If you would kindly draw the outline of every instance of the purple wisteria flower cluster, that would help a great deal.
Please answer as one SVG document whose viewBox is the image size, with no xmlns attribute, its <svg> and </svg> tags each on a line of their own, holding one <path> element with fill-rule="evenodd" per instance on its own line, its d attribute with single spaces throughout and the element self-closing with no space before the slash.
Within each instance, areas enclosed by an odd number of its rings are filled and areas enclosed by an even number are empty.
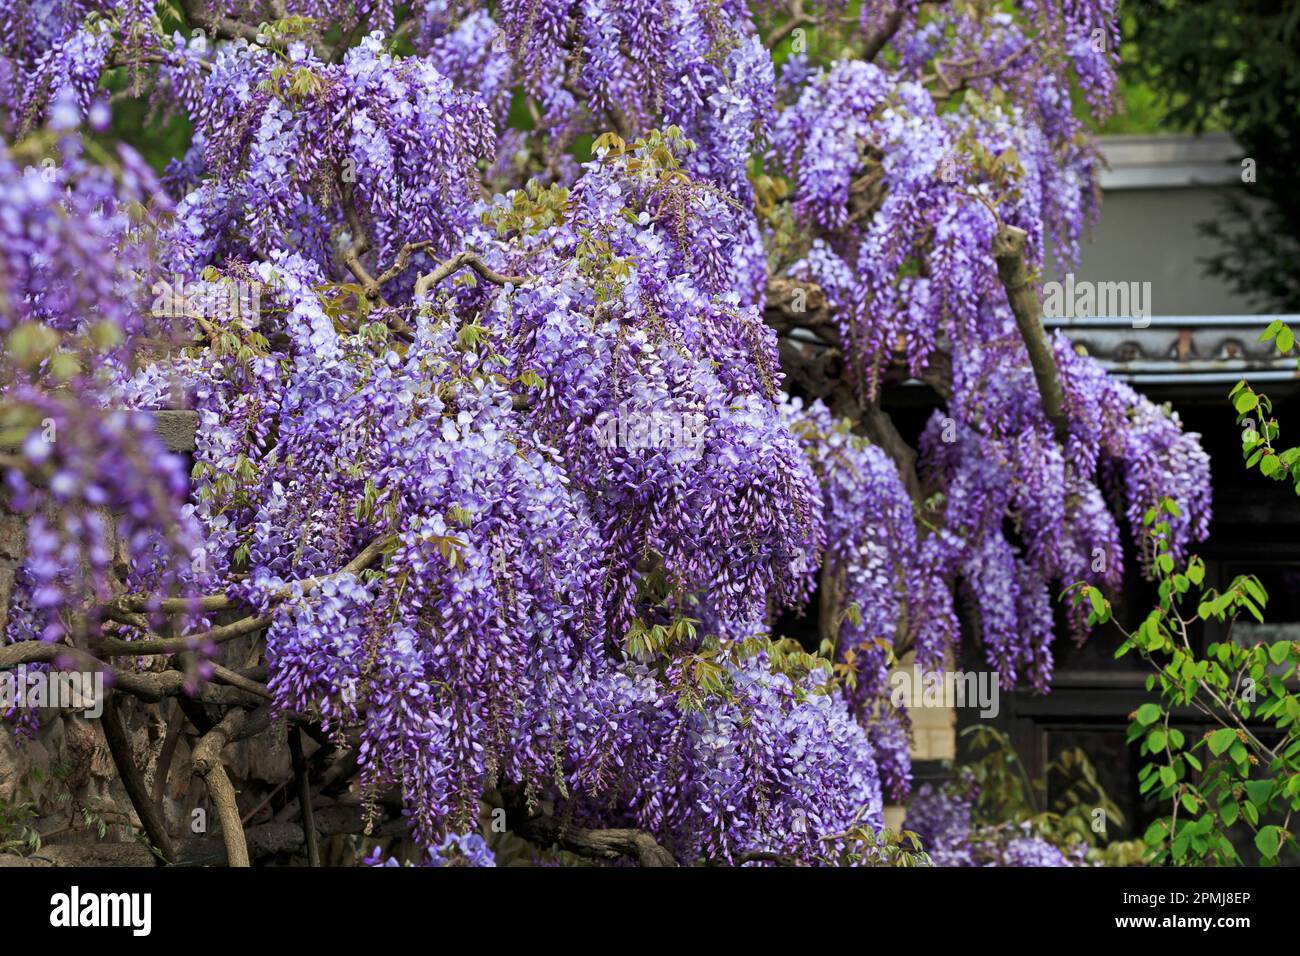
<svg viewBox="0 0 1300 956">
<path fill-rule="evenodd" d="M 101 604 L 122 588 L 161 593 L 198 586 L 204 577 L 191 558 L 203 539 L 187 498 L 190 490 L 182 458 L 166 452 L 147 413 L 111 406 L 116 387 L 142 365 L 144 344 L 172 342 L 171 320 L 149 312 L 148 277 L 157 273 L 169 204 L 141 157 L 126 148 L 97 162 L 76 127 L 80 116 L 68 100 L 57 100 L 47 135 L 49 155 L 24 154 L 16 148 L 0 159 L 0 225 L 7 249 L 0 285 L 0 333 L 6 341 L 0 426 L 17 451 L 5 466 L 6 507 L 26 519 L 26 555 L 8 640 L 33 637 L 49 642 L 93 633 L 104 620 Z"/>
<path fill-rule="evenodd" d="M 479 833 L 471 833 L 463 835 L 448 834 L 438 846 L 429 849 L 427 862 L 423 865 L 431 867 L 493 867 L 497 866 L 494 854 L 484 839 Z M 398 867 L 402 865 L 395 857 L 383 857 L 381 848 L 377 847 L 366 859 L 365 864 L 369 866 L 386 867 Z"/>
<path fill-rule="evenodd" d="M 1049 239 L 1067 264 L 1077 253 L 1077 240 L 1095 212 L 1095 157 L 1069 104 L 1069 72 L 1031 52 L 1046 35 L 1060 33 L 1099 113 L 1111 108 L 1115 41 L 1109 9 L 1081 4 L 1057 10 L 1034 4 L 1025 20 L 1001 12 L 979 21 L 951 11 L 914 23 L 896 37 L 903 68 L 892 70 L 860 60 L 839 60 L 806 79 L 801 93 L 774 125 L 772 157 L 796 179 L 790 209 L 807 240 L 787 271 L 797 285 L 817 284 L 833 309 L 828 339 L 846 354 L 858 402 L 876 404 L 888 372 L 899 367 L 936 385 L 946 400 L 920 438 L 917 509 L 925 512 L 915 542 L 900 538 L 895 566 L 917 568 L 911 593 L 936 576 L 943 584 L 926 590 L 923 612 L 902 642 L 933 662 L 940 659 L 956 630 L 946 592 L 954 586 L 978 615 L 987 659 L 1008 688 L 1024 679 L 1045 691 L 1051 676 L 1052 588 L 1080 581 L 1115 591 L 1122 580 L 1124 557 L 1119 524 L 1103 502 L 1120 499 L 1134 541 L 1141 547 L 1141 515 L 1159 500 L 1157 488 L 1174 489 L 1181 508 L 1173 533 L 1178 556 L 1206 534 L 1209 518 L 1209 460 L 1175 418 L 1115 380 L 1060 337 L 1050 343 L 1063 392 L 1064 437 L 1033 396 L 1033 371 L 990 249 L 1001 229 L 1023 229 L 1028 267 L 1040 268 Z M 1098 52 L 1085 54 L 1080 38 L 1094 35 Z M 858 657 L 879 682 L 880 661 Z M 965 92 L 956 108 L 942 109 L 958 87 Z M 1083 634 L 1085 618 L 1072 610 L 1071 627 Z M 873 633 L 895 634 L 884 622 Z"/>
<path fill-rule="evenodd" d="M 8 602 L 6 640 L 94 650 L 106 640 L 154 640 L 165 622 L 211 659 L 227 637 L 208 610 L 243 609 L 274 718 L 310 723 L 356 756 L 357 787 L 370 814 L 395 793 L 432 865 L 495 865 L 476 825 L 489 790 L 525 814 L 552 812 L 578 827 L 640 829 L 680 861 L 828 863 L 868 855 L 862 835 L 883 828 L 883 802 L 909 793 L 908 716 L 887 700 L 888 671 L 908 649 L 928 669 L 956 652 L 960 601 L 975 611 L 982 647 L 1006 685 L 1050 682 L 1054 588 L 1080 579 L 1114 591 L 1124 570 L 1123 530 L 1164 494 L 1180 501 L 1172 547 L 1182 554 L 1208 526 L 1208 463 L 1193 434 L 1059 339 L 1050 343 L 1063 395 L 1063 425 L 1050 419 L 989 247 L 1007 226 L 1025 231 L 1027 267 L 1039 268 L 1049 241 L 1068 261 L 1095 209 L 1095 156 L 1070 105 L 1071 70 L 1096 110 L 1114 102 L 1114 4 L 1026 2 L 1018 14 L 865 3 L 844 47 L 875 48 L 865 59 L 788 59 L 780 77 L 750 10 L 737 0 L 352 3 L 181 2 L 179 14 L 138 3 L 69 3 L 37 24 L 20 4 L 0 1 L 0 228 L 5 234 L 0 330 L 7 338 L 0 416 L 18 454 L 6 457 L 6 507 L 29 517 L 27 554 Z M 122 79 L 161 116 L 181 117 L 192 136 L 159 183 L 134 151 L 105 152 L 110 86 Z M 901 373 L 940 381 L 943 400 L 911 456 L 862 426 Z M 826 300 L 825 342 L 840 381 L 820 391 L 792 371 L 803 352 L 771 318 L 813 287 Z M 966 860 L 960 800 L 912 805 L 936 862 Z M 190 475 L 153 433 L 154 413 L 181 405 L 197 414 Z M 1043 865 L 1052 850 L 1019 833 L 999 851 L 1004 865 Z M 777 624 L 814 608 L 820 646 L 799 646 Z M 158 284 L 188 289 L 179 308 L 157 309 Z"/>
<path fill-rule="evenodd" d="M 1013 826 L 979 826 L 971 821 L 976 794 L 959 782 L 945 786 L 926 784 L 919 787 L 909 806 L 905 826 L 920 838 L 923 848 L 934 865 L 945 867 L 1068 867 L 1085 865 L 1086 843 L 1079 842 L 1063 849 L 1036 832 L 1029 821 Z"/>
</svg>

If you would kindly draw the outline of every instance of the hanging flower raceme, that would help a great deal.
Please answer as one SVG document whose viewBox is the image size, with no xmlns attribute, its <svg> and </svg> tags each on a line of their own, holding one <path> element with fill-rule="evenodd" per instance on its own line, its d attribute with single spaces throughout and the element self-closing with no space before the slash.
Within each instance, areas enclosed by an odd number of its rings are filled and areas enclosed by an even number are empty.
<svg viewBox="0 0 1300 956">
<path fill-rule="evenodd" d="M 304 42 L 291 42 L 284 57 L 257 46 L 222 43 L 211 60 L 191 117 L 203 146 L 205 178 L 179 205 L 178 213 L 198 243 L 191 269 L 229 254 L 259 258 L 287 242 L 327 270 L 336 270 L 336 242 L 374 251 L 389 262 L 408 241 L 425 244 L 410 264 L 420 268 L 452 249 L 453 239 L 466 225 L 469 207 L 476 192 L 476 159 L 490 154 L 492 138 L 490 113 L 476 96 L 462 92 L 425 60 L 391 56 L 376 33 L 348 51 L 341 64 L 322 63 Z M 179 71 L 189 68 L 179 39 L 172 55 Z M 408 289 L 413 271 L 401 277 Z"/>
<path fill-rule="evenodd" d="M 874 64 L 846 60 L 810 76 L 775 125 L 774 154 L 794 179 L 793 212 L 813 237 L 788 273 L 798 282 L 815 282 L 826 294 L 831 316 L 831 344 L 843 353 L 862 400 L 875 400 L 887 371 L 900 365 L 913 377 L 928 374 L 933 356 L 942 355 L 947 414 L 936 413 L 922 437 L 920 480 L 927 497 L 918 538 L 918 572 L 935 624 L 929 635 L 956 634 L 951 604 L 938 593 L 958 583 L 976 611 L 989 659 L 1008 687 L 1023 675 L 1044 690 L 1051 670 L 1052 588 L 1083 580 L 1100 587 L 1117 588 L 1123 568 L 1118 525 L 1104 505 L 1103 490 L 1120 492 L 1135 540 L 1141 541 L 1140 515 L 1153 504 L 1155 487 L 1178 488 L 1181 511 L 1174 531 L 1180 554 L 1206 531 L 1208 477 L 1203 454 L 1172 420 L 1059 340 L 1053 344 L 1069 427 L 1063 441 L 1036 399 L 1037 386 L 990 249 L 999 230 L 1017 226 L 1026 232 L 1025 256 L 1030 268 L 1040 266 L 1049 235 L 1067 263 L 1095 207 L 1095 158 L 1085 145 L 1059 69 L 1034 51 L 1034 29 L 1045 29 L 1047 18 L 972 17 L 941 10 L 926 18 L 907 15 L 895 40 L 904 68 L 889 73 Z M 1104 11 L 1083 5 L 1051 20 L 1082 32 L 1105 20 Z M 935 105 L 960 86 L 968 89 L 959 106 L 942 112 Z"/>
<path fill-rule="evenodd" d="M 535 426 L 561 449 L 573 478 L 586 493 L 611 550 L 607 579 L 615 634 L 628 627 L 639 585 L 660 573 L 678 592 L 695 594 L 719 627 L 745 633 L 777 608 L 798 605 L 807 596 L 820 544 L 820 502 L 814 479 L 776 405 L 778 378 L 773 337 L 753 307 L 714 291 L 721 279 L 688 271 L 693 241 L 724 230 L 729 207 L 712 204 L 713 187 L 683 178 L 670 150 L 681 147 L 670 139 L 637 154 L 611 155 L 591 166 L 567 203 L 562 227 L 549 227 L 526 239 L 524 260 L 535 274 L 524 289 L 496 294 L 486 305 L 483 323 L 507 330 L 507 340 L 519 344 L 508 354 L 515 376 L 539 378 L 529 417 Z M 488 216 L 505 223 L 506 206 Z"/>
<path fill-rule="evenodd" d="M 19 450 L 5 470 L 5 507 L 27 517 L 27 551 L 20 574 L 18 599 L 28 612 L 9 619 L 8 640 L 58 640 L 92 635 L 105 618 L 103 606 L 122 586 L 167 596 L 192 593 L 207 575 L 195 556 L 202 542 L 185 501 L 188 488 L 182 460 L 166 451 L 148 413 L 110 407 L 139 362 L 144 341 L 164 346 L 173 341 L 171 319 L 149 312 L 148 278 L 156 274 L 168 203 L 139 157 L 126 149 L 102 163 L 90 161 L 78 130 L 64 127 L 42 131 L 8 148 L 0 160 L 0 229 L 5 233 L 6 264 L 0 284 L 0 331 L 7 345 L 0 367 L 0 417 L 5 435 Z"/>
</svg>

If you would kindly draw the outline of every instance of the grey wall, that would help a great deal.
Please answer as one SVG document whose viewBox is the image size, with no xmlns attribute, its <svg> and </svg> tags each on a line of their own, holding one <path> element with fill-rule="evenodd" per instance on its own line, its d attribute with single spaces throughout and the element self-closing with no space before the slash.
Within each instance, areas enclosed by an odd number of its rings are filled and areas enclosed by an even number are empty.
<svg viewBox="0 0 1300 956">
<path fill-rule="evenodd" d="M 1225 135 L 1104 137 L 1098 142 L 1111 167 L 1100 178 L 1103 192 L 1100 220 L 1083 247 L 1075 278 L 1094 282 L 1151 281 L 1152 312 L 1156 315 L 1217 315 L 1252 314 L 1260 311 L 1233 293 L 1222 281 L 1205 276 L 1201 258 L 1219 251 L 1219 242 L 1200 235 L 1197 224 L 1221 216 L 1220 199 L 1226 189 L 1243 189 L 1240 178 L 1240 149 Z M 1048 260 L 1044 278 L 1063 280 L 1065 271 Z"/>
<path fill-rule="evenodd" d="M 1220 280 L 1205 276 L 1199 259 L 1219 251 L 1218 242 L 1198 234 L 1197 224 L 1218 215 L 1218 199 L 1222 187 L 1115 190 L 1104 193 L 1100 219 L 1090 239 L 1083 245 L 1080 265 L 1074 271 L 1076 281 L 1151 281 L 1152 314 L 1161 315 L 1250 314 L 1259 311 L 1235 294 Z M 1050 261 L 1044 278 L 1062 280 L 1065 271 Z"/>
</svg>

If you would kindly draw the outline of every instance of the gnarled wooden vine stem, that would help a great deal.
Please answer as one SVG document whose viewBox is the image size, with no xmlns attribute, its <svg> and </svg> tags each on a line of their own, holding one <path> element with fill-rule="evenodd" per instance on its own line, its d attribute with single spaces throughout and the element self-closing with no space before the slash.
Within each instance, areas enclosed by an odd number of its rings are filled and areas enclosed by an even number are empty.
<svg viewBox="0 0 1300 956">
<path fill-rule="evenodd" d="M 217 725 L 200 739 L 193 751 L 191 761 L 195 773 L 205 781 L 220 821 L 229 865 L 235 867 L 249 867 L 250 860 L 236 793 L 222 761 L 221 753 L 227 743 L 242 736 L 251 736 L 269 726 L 269 706 L 264 706 L 253 713 L 237 708 L 228 711 Z"/>
<path fill-rule="evenodd" d="M 643 867 L 676 867 L 677 863 L 673 856 L 647 832 L 633 829 L 607 829 L 593 830 L 565 824 L 555 817 L 545 815 L 530 818 L 515 825 L 515 832 L 524 839 L 540 846 L 557 846 L 581 856 L 595 859 L 614 860 L 624 857 L 634 858 Z"/>
<path fill-rule="evenodd" d="M 109 694 L 103 702 L 101 726 L 113 760 L 128 796 L 152 845 L 156 848 L 163 861 L 169 864 L 174 863 L 177 858 L 175 847 L 166 828 L 158 805 L 153 802 L 132 754 L 129 738 L 113 694 Z"/>
<path fill-rule="evenodd" d="M 288 739 L 293 771 L 297 786 L 306 854 L 309 867 L 321 867 L 321 862 L 318 838 L 315 826 L 313 805 L 307 765 L 304 755 L 300 727 L 290 727 Z"/>
<path fill-rule="evenodd" d="M 1068 419 L 1063 406 L 1063 392 L 1055 359 L 1042 322 L 1042 307 L 1037 291 L 1032 284 L 1025 260 L 1026 231 L 1003 224 L 995 236 L 992 249 L 999 276 L 1030 359 L 1044 413 L 1053 427 L 1057 443 L 1064 444 L 1069 435 Z"/>
<path fill-rule="evenodd" d="M 270 615 L 251 615 L 237 621 L 196 634 L 172 638 L 155 637 L 129 641 L 118 638 L 104 638 L 95 643 L 95 651 L 104 656 L 151 656 L 181 653 L 209 644 L 221 644 L 267 627 L 271 622 Z M 332 574 L 304 579 L 298 583 L 304 596 L 310 593 L 327 581 L 363 570 L 375 561 L 392 541 L 392 536 L 381 536 L 373 541 L 345 566 Z M 122 607 L 147 607 L 147 598 L 139 595 L 118 599 L 106 606 L 106 612 L 113 612 Z M 224 596 L 210 596 L 195 600 L 201 608 L 206 601 L 213 608 L 220 609 L 232 605 Z M 187 609 L 186 599 L 170 599 L 162 603 L 175 614 Z M 290 587 L 273 594 L 271 601 L 275 603 L 289 599 L 294 592 Z M 5 668 L 4 649 L 0 649 L 0 670 Z"/>
<path fill-rule="evenodd" d="M 470 268 L 484 279 L 498 285 L 511 285 L 518 286 L 527 281 L 527 277 L 504 275 L 492 269 L 475 252 L 463 251 L 453 256 L 438 266 L 435 270 L 420 277 L 416 283 L 414 293 L 416 301 L 425 298 L 430 290 L 451 275 L 464 268 Z"/>
</svg>

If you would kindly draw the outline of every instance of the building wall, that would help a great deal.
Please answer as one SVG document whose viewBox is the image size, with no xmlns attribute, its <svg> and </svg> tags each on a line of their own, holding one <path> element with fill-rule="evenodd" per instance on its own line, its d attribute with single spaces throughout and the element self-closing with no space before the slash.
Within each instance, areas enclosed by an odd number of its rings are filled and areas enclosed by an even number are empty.
<svg viewBox="0 0 1300 956">
<path fill-rule="evenodd" d="M 1202 259 L 1221 250 L 1217 241 L 1199 234 L 1199 224 L 1220 217 L 1222 199 L 1227 191 L 1248 188 L 1242 184 L 1240 150 L 1228 136 L 1101 137 L 1099 144 L 1111 167 L 1101 175 L 1102 197 L 1100 220 L 1082 246 L 1080 263 L 1073 271 L 1077 281 L 1150 281 L 1153 315 L 1221 315 L 1248 314 L 1259 311 L 1230 290 L 1222 280 L 1204 275 Z M 1044 278 L 1063 281 L 1065 269 L 1049 258 Z"/>
<path fill-rule="evenodd" d="M 1204 275 L 1202 260 L 1221 249 L 1217 241 L 1199 234 L 1198 225 L 1217 216 L 1223 191 L 1233 187 L 1191 187 L 1171 189 L 1124 189 L 1105 193 L 1100 220 L 1081 252 L 1080 265 L 1073 270 L 1076 280 L 1139 282 L 1151 282 L 1150 307 L 1154 315 L 1248 314 L 1257 311 L 1219 279 Z M 1065 269 L 1054 263 L 1045 271 L 1047 278 L 1063 281 Z"/>
</svg>

